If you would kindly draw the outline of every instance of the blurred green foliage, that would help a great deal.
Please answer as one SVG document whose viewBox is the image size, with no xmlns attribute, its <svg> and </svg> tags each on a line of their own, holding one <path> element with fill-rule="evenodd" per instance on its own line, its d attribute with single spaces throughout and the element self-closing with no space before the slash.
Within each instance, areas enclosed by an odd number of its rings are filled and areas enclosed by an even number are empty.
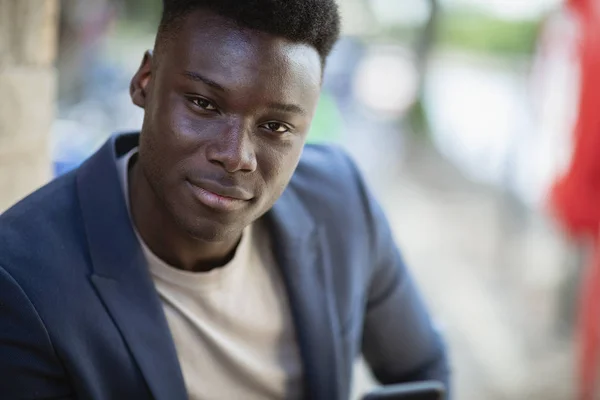
<svg viewBox="0 0 600 400">
<path fill-rule="evenodd" d="M 323 90 L 314 116 L 308 136 L 307 142 L 312 143 L 332 143 L 340 141 L 343 129 L 343 118 L 339 109 L 333 96 L 329 94 L 326 90 Z"/>
<path fill-rule="evenodd" d="M 488 14 L 475 12 L 468 10 L 446 10 L 441 13 L 436 30 L 436 46 L 447 48 L 484 53 L 491 53 L 506 56 L 530 54 L 534 51 L 537 37 L 542 20 L 512 20 L 502 19 Z M 414 42 L 418 34 L 417 30 L 404 26 L 397 26 L 385 27 L 376 38 L 385 41 L 409 43 Z"/>
<path fill-rule="evenodd" d="M 122 0 L 124 8 L 124 19 L 130 22 L 136 23 L 144 27 L 155 29 L 160 19 L 162 8 L 162 0 Z"/>
<path fill-rule="evenodd" d="M 496 18 L 485 14 L 464 12 L 455 12 L 442 16 L 438 32 L 438 44 L 445 47 L 461 48 L 467 50 L 490 53 L 511 54 L 530 54 L 534 51 L 537 37 L 540 28 L 541 20 L 508 20 Z"/>
<path fill-rule="evenodd" d="M 407 113 L 403 121 L 401 121 L 401 125 L 408 127 L 408 131 L 414 138 L 426 141 L 430 139 L 431 135 L 431 128 L 428 115 L 427 110 L 424 104 L 422 95 L 420 95 Z"/>
</svg>

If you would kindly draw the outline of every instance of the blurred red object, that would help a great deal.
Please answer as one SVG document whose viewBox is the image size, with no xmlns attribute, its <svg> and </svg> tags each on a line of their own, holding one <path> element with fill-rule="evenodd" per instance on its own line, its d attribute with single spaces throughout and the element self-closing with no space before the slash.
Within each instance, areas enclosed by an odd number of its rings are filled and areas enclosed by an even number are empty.
<svg viewBox="0 0 600 400">
<path fill-rule="evenodd" d="M 555 185 L 552 192 L 552 205 L 557 215 L 570 234 L 579 239 L 594 240 L 591 263 L 583 275 L 579 314 L 579 400 L 591 400 L 598 386 L 597 380 L 600 362 L 600 221 L 600 6 L 596 0 L 568 0 L 567 5 L 570 11 L 574 13 L 579 25 L 579 37 L 578 50 L 580 70 L 580 90 L 578 115 L 574 133 L 574 152 L 568 171 Z"/>
<path fill-rule="evenodd" d="M 577 237 L 598 236 L 600 225 L 600 114 L 600 105 L 600 15 L 595 9 L 599 7 L 594 5 L 595 0 L 571 0 L 569 4 L 576 15 L 580 28 L 579 56 L 580 66 L 580 100 L 577 124 L 575 128 L 574 137 L 575 144 L 573 157 L 567 174 L 560 179 L 554 188 L 552 198 L 554 207 L 559 217 L 565 224 L 570 233 Z"/>
</svg>

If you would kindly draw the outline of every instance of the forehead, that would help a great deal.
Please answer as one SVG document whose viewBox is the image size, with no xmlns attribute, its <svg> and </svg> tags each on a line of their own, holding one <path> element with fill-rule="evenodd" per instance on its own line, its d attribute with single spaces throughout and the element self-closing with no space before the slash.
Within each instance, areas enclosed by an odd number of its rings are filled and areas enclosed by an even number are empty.
<svg viewBox="0 0 600 400">
<path fill-rule="evenodd" d="M 285 91 L 297 94 L 320 90 L 322 70 L 319 54 L 313 47 L 300 43 L 293 43 L 283 38 L 262 32 L 241 28 L 230 20 L 199 9 L 185 17 L 175 34 L 168 42 L 162 52 L 161 61 L 170 72 L 183 72 L 188 71 L 201 73 L 230 88 L 241 90 L 270 90 Z"/>
</svg>

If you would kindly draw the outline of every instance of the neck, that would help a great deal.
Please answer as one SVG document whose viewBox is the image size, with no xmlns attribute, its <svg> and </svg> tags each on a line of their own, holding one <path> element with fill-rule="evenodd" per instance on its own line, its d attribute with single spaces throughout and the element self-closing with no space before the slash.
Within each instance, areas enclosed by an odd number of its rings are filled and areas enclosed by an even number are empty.
<svg viewBox="0 0 600 400">
<path fill-rule="evenodd" d="M 138 163 L 135 163 L 129 171 L 129 193 L 131 213 L 135 227 L 144 242 L 153 253 L 168 264 L 180 269 L 189 271 L 206 272 L 224 265 L 230 261 L 239 242 L 241 235 L 231 241 L 213 242 L 206 242 L 193 237 L 179 227 L 170 215 L 168 211 L 154 193 Z"/>
</svg>

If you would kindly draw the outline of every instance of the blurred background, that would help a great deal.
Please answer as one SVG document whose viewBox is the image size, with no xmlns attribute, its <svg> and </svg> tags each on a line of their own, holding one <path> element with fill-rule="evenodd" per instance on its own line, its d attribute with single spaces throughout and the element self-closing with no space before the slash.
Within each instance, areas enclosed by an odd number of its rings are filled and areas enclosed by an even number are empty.
<svg viewBox="0 0 600 400">
<path fill-rule="evenodd" d="M 548 195 L 554 182 L 567 170 L 573 151 L 573 133 L 578 111 L 580 69 L 575 45 L 581 30 L 571 11 L 559 0 L 339 0 L 344 19 L 343 35 L 328 63 L 322 98 L 310 134 L 310 141 L 338 143 L 349 149 L 386 209 L 398 241 L 441 330 L 445 333 L 452 357 L 456 400 L 569 399 L 575 398 L 575 332 L 579 284 L 587 255 L 586 247 L 562 231 L 549 205 Z M 0 93 L 5 93 L 0 102 L 0 210 L 38 185 L 77 166 L 114 132 L 140 129 L 143 113 L 129 102 L 128 84 L 146 49 L 151 49 L 160 14 L 160 0 L 0 0 Z M 355 393 L 362 392 L 373 383 L 359 362 Z"/>
</svg>

